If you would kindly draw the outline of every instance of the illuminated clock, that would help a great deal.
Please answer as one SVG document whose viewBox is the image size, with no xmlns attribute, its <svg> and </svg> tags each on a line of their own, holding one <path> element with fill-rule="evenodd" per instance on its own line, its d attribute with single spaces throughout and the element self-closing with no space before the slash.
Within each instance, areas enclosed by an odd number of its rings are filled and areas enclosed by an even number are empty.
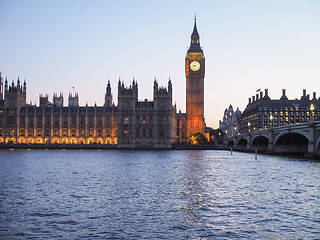
<svg viewBox="0 0 320 240">
<path fill-rule="evenodd" d="M 197 61 L 192 61 L 190 65 L 191 70 L 194 71 L 198 71 L 200 68 L 200 63 Z"/>
</svg>

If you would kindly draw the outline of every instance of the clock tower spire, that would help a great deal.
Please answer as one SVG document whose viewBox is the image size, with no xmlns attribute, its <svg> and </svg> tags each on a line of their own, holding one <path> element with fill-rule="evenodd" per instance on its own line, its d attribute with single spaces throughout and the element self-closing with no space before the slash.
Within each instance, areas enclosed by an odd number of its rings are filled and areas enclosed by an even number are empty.
<svg viewBox="0 0 320 240">
<path fill-rule="evenodd" d="M 185 60 L 186 86 L 186 103 L 187 125 L 187 134 L 188 140 L 193 134 L 200 133 L 205 134 L 204 104 L 204 87 L 205 65 L 205 60 L 203 51 L 200 45 L 200 37 L 197 29 L 196 20 L 195 16 L 194 22 L 194 26 L 193 31 L 191 35 L 191 42 Z"/>
</svg>

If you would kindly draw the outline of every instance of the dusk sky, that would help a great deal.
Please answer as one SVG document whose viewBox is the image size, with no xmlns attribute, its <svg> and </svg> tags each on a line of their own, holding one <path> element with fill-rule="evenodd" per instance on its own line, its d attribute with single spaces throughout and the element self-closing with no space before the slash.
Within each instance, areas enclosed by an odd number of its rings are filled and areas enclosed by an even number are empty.
<svg viewBox="0 0 320 240">
<path fill-rule="evenodd" d="M 8 77 L 9 82 L 18 78 L 27 80 L 27 102 L 38 103 L 39 94 L 49 94 L 49 102 L 54 92 L 63 92 L 66 105 L 68 94 L 73 88 L 79 95 L 81 105 L 103 105 L 106 84 L 110 79 L 114 100 L 117 105 L 117 85 L 119 78 L 129 86 L 134 76 L 139 85 L 139 99 L 153 99 L 153 83 L 155 76 L 160 86 L 166 86 L 170 76 L 173 86 L 173 102 L 185 113 L 185 58 L 194 24 L 194 16 L 196 12 L 198 31 L 206 59 L 205 94 L 205 116 L 207 125 L 216 129 L 225 109 L 231 104 L 244 110 L 248 102 L 248 98 L 255 94 L 257 89 L 269 89 L 270 98 L 281 98 L 281 89 L 286 88 L 288 99 L 300 98 L 303 88 L 311 95 L 315 91 L 320 97 L 320 1 L 299 0 L 275 1 L 238 0 L 214 1 L 88 1 L 62 1 L 32 0 L 24 1 L 0 0 L 0 69 L 3 78 Z"/>
</svg>

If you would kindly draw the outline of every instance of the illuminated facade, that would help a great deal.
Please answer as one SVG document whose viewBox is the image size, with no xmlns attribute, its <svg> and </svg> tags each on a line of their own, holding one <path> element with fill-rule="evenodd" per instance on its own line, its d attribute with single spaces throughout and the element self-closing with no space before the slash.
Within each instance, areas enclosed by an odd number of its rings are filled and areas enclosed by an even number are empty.
<svg viewBox="0 0 320 240">
<path fill-rule="evenodd" d="M 188 143 L 191 136 L 197 133 L 205 134 L 204 107 L 204 85 L 205 63 L 203 52 L 200 46 L 199 36 L 195 21 L 191 39 L 191 43 L 185 59 L 186 87 L 186 113 L 177 113 L 176 106 L 172 106 L 172 84 L 170 79 L 167 87 L 159 87 L 157 81 L 154 81 L 153 100 L 138 101 L 138 84 L 134 79 L 130 87 L 126 87 L 119 80 L 118 89 L 118 107 L 113 104 L 110 82 L 107 83 L 104 106 L 79 106 L 79 97 L 77 93 L 69 93 L 68 100 L 68 106 L 64 106 L 64 99 L 63 94 L 54 93 L 51 104 L 47 95 L 39 97 L 39 106 L 26 103 L 26 83 L 21 84 L 19 78 L 15 86 L 14 81 L 9 87 L 7 78 L 4 83 L 0 74 L 0 143 L 43 144 L 113 144 L 120 148 L 171 148 L 172 144 L 183 144 Z"/>
<path fill-rule="evenodd" d="M 316 99 L 316 92 L 313 93 L 313 97 L 311 100 L 309 95 L 306 94 L 306 89 L 303 90 L 303 94 L 300 99 L 290 100 L 287 98 L 285 89 L 282 90 L 282 97 L 278 100 L 272 100 L 268 95 L 268 89 L 265 89 L 265 93 L 263 97 L 263 91 L 257 94 L 251 98 L 249 98 L 249 102 L 246 108 L 241 115 L 240 122 L 241 122 L 240 129 L 241 133 L 245 133 L 251 131 L 259 130 L 268 128 L 302 123 L 308 122 L 312 120 L 320 120 L 320 98 Z"/>
<path fill-rule="evenodd" d="M 199 133 L 205 134 L 204 104 L 204 87 L 205 65 L 205 60 L 203 52 L 200 45 L 200 38 L 198 33 L 195 18 L 194 28 L 191 37 L 191 42 L 185 60 L 186 87 L 186 108 L 187 130 L 187 140 L 194 134 Z"/>
<path fill-rule="evenodd" d="M 117 144 L 117 108 L 109 101 L 105 102 L 104 106 L 79 106 L 79 98 L 77 94 L 69 94 L 68 102 L 68 106 L 63 106 L 63 95 L 54 95 L 52 105 L 48 100 L 48 95 L 44 96 L 40 96 L 40 106 L 26 104 L 26 82 L 21 87 L 19 78 L 15 86 L 14 81 L 9 87 L 7 79 L 5 82 L 4 91 L 4 96 L 0 101 L 0 143 L 55 144 Z M 110 83 L 109 82 L 106 91 L 106 101 L 112 99 Z"/>
</svg>

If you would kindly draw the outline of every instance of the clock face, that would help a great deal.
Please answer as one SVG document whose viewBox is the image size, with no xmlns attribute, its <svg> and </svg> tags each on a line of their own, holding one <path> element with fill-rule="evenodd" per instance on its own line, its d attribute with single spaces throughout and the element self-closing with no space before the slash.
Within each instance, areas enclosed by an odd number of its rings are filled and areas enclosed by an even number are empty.
<svg viewBox="0 0 320 240">
<path fill-rule="evenodd" d="M 200 68 L 200 63 L 197 61 L 192 61 L 190 65 L 191 70 L 194 71 L 198 71 Z"/>
</svg>

